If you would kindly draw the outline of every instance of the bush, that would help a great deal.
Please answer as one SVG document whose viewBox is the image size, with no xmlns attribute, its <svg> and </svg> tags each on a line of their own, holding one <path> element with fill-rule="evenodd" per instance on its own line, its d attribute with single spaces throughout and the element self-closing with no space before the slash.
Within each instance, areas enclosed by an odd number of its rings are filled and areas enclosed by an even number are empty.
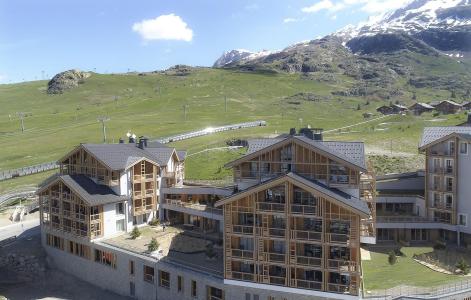
<svg viewBox="0 0 471 300">
<path fill-rule="evenodd" d="M 138 227 L 136 225 L 131 232 L 131 234 L 130 234 L 132 239 L 135 239 L 139 237 L 140 235 L 141 237 L 141 233 Z"/>
<path fill-rule="evenodd" d="M 390 251 L 388 255 L 388 261 L 390 265 L 394 265 L 397 261 L 397 258 L 394 251 Z"/>
<path fill-rule="evenodd" d="M 406 255 L 399 249 L 401 248 L 396 248 L 395 250 L 394 248 L 394 252 L 395 256 L 405 257 L 404 256 Z"/>
<path fill-rule="evenodd" d="M 160 224 L 160 220 L 157 218 L 153 218 L 149 223 L 150 226 L 156 226 Z"/>
<path fill-rule="evenodd" d="M 148 251 L 151 252 L 156 251 L 158 249 L 159 245 L 158 240 L 157 242 L 156 238 L 152 238 L 150 243 L 148 245 Z"/>
<path fill-rule="evenodd" d="M 456 269 L 457 268 L 465 275 L 467 275 L 469 273 L 470 269 L 470 267 L 468 263 L 462 258 L 461 258 L 456 265 Z"/>
</svg>

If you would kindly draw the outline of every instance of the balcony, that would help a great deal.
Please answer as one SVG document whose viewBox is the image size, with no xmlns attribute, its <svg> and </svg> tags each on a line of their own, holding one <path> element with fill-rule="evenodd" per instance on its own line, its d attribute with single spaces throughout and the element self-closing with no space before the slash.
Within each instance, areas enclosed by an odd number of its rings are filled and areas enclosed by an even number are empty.
<svg viewBox="0 0 471 300">
<path fill-rule="evenodd" d="M 90 216 L 90 220 L 93 222 L 100 221 L 100 214 L 94 214 Z"/>
<path fill-rule="evenodd" d="M 328 259 L 328 268 L 336 270 L 340 272 L 357 272 L 359 271 L 358 264 L 355 262 L 351 261 L 347 259 Z"/>
<path fill-rule="evenodd" d="M 222 215 L 222 209 L 211 207 L 207 205 L 203 204 L 187 202 L 184 202 L 180 200 L 174 199 L 164 199 L 162 204 L 165 204 L 170 206 L 183 208 L 192 209 L 204 212 L 212 213 L 213 214 Z"/>
<path fill-rule="evenodd" d="M 253 273 L 241 272 L 235 271 L 230 272 L 230 274 L 231 278 L 233 279 L 247 281 L 254 281 L 254 275 Z"/>
<path fill-rule="evenodd" d="M 342 284 L 328 283 L 328 291 L 331 292 L 346 294 L 349 294 L 356 295 L 356 289 L 350 290 L 350 286 L 348 285 Z"/>
<path fill-rule="evenodd" d="M 280 263 L 285 263 L 286 261 L 286 254 L 280 253 L 268 252 L 264 252 L 265 256 L 269 262 Z"/>
<path fill-rule="evenodd" d="M 269 276 L 269 282 L 270 284 L 279 285 L 286 285 L 286 279 L 285 277 L 277 276 Z"/>
<path fill-rule="evenodd" d="M 300 265 L 309 266 L 315 266 L 320 267 L 322 264 L 322 258 L 312 257 L 303 256 L 297 255 L 295 258 L 295 260 L 296 264 Z"/>
<path fill-rule="evenodd" d="M 261 228 L 263 234 L 261 235 L 268 237 L 285 237 L 286 231 L 285 229 L 279 228 L 271 228 L 265 229 L 267 228 Z"/>
<path fill-rule="evenodd" d="M 306 289 L 317 290 L 321 290 L 322 288 L 322 282 L 312 281 L 300 279 L 292 279 L 291 282 L 291 286 L 294 287 Z"/>
<path fill-rule="evenodd" d="M 317 206 L 306 205 L 296 204 L 292 204 L 291 207 L 291 212 L 292 214 L 311 215 L 315 215 L 317 212 Z"/>
<path fill-rule="evenodd" d="M 293 239 L 302 240 L 317 241 L 321 241 L 322 239 L 322 232 L 310 231 L 295 230 L 291 230 L 291 238 Z"/>
<path fill-rule="evenodd" d="M 137 175 L 133 175 L 133 180 L 136 181 L 148 181 L 153 179 L 154 177 L 154 175 L 152 174 L 139 174 Z"/>
<path fill-rule="evenodd" d="M 379 223 L 423 223 L 430 222 L 429 218 L 417 216 L 378 216 L 376 222 Z"/>
<path fill-rule="evenodd" d="M 253 233 L 253 226 L 251 225 L 233 225 L 232 228 L 233 233 L 243 234 L 247 234 L 252 235 Z"/>
<path fill-rule="evenodd" d="M 454 156 L 455 154 L 455 149 L 444 149 L 446 150 L 438 149 L 436 150 L 434 149 L 431 150 L 431 155 L 436 156 Z"/>
<path fill-rule="evenodd" d="M 326 234 L 326 240 L 327 242 L 340 243 L 347 243 L 349 240 L 349 236 L 346 234 L 333 233 L 330 233 Z"/>
<path fill-rule="evenodd" d="M 257 202 L 256 204 L 257 210 L 261 211 L 274 212 L 284 212 L 285 210 L 285 203 L 281 203 L 265 202 Z"/>
<path fill-rule="evenodd" d="M 249 259 L 253 259 L 254 254 L 253 250 L 234 249 L 233 249 L 232 248 L 231 253 L 232 257 L 238 258 Z"/>
<path fill-rule="evenodd" d="M 58 207 L 51 207 L 51 213 L 55 214 L 59 214 L 60 208 Z"/>
<path fill-rule="evenodd" d="M 164 172 L 163 177 L 168 178 L 174 178 L 175 176 L 175 172 L 170 172 L 166 171 L 168 172 Z"/>
</svg>

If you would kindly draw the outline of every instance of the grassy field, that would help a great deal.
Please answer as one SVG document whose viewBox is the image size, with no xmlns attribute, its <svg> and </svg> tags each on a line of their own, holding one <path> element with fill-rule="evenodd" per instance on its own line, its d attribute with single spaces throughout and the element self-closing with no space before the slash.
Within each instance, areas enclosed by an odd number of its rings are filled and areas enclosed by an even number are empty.
<svg viewBox="0 0 471 300">
<path fill-rule="evenodd" d="M 127 131 L 156 138 L 208 127 L 257 120 L 266 120 L 268 126 L 214 134 L 170 144 L 180 149 L 186 149 L 190 155 L 205 149 L 224 146 L 228 139 L 270 136 L 286 132 L 292 127 L 311 126 L 331 130 L 366 121 L 362 116 L 367 111 L 374 114 L 373 119 L 380 116 L 374 111 L 378 106 L 389 103 L 371 98 L 331 96 L 332 91 L 343 90 L 353 85 L 354 81 L 345 75 L 340 83 L 327 83 L 304 79 L 298 74 L 274 74 L 246 73 L 238 71 L 202 68 L 196 69 L 188 76 L 175 76 L 156 73 L 140 76 L 136 74 L 114 75 L 93 74 L 81 85 L 60 95 L 48 95 L 46 91 L 47 81 L 39 81 L 5 85 L 0 85 L 0 170 L 15 168 L 56 160 L 80 143 L 102 143 L 102 130 L 97 118 L 104 115 L 111 119 L 106 123 L 108 142 L 117 142 Z M 377 170 L 394 171 L 420 166 L 420 157 L 417 153 L 417 146 L 423 127 L 451 125 L 464 121 L 466 115 L 434 116 L 426 114 L 420 117 L 410 116 L 392 116 L 340 130 L 334 130 L 327 133 L 325 139 L 365 141 L 368 154 L 379 156 L 373 161 L 380 165 Z M 188 157 L 186 168 L 187 179 L 222 179 L 230 175 L 229 171 L 222 168 L 224 164 L 242 154 L 232 151 L 213 151 Z M 46 177 L 48 172 L 0 183 L 0 191 L 34 183 Z M 445 91 L 422 89 L 417 91 L 421 101 L 429 101 L 443 98 Z M 309 101 L 291 96 L 303 92 L 317 95 L 325 100 Z M 26 112 L 28 116 L 24 120 L 25 132 L 21 132 L 17 112 Z M 409 89 L 401 98 L 391 99 L 411 104 Z M 184 104 L 188 107 L 186 120 L 183 111 Z M 398 156 L 400 162 L 385 156 Z M 224 102 L 225 95 L 228 103 L 226 113 Z"/>
<path fill-rule="evenodd" d="M 459 280 L 464 280 L 466 277 L 455 275 L 448 275 L 433 271 L 426 267 L 414 261 L 411 256 L 418 254 L 432 252 L 434 248 L 428 247 L 404 247 L 400 250 L 406 255 L 402 257 L 398 257 L 396 264 L 392 265 L 388 264 L 388 258 L 387 251 L 381 252 L 374 250 L 370 252 L 371 256 L 371 261 L 362 261 L 363 271 L 365 290 L 378 290 L 391 288 L 396 286 L 403 285 L 422 287 L 436 286 Z"/>
<path fill-rule="evenodd" d="M 180 147 L 185 147 L 191 152 L 203 148 L 208 140 L 213 144 L 222 144 L 225 139 L 236 136 L 258 136 L 287 131 L 290 127 L 311 126 L 333 129 L 363 121 L 363 112 L 375 112 L 376 107 L 386 103 L 372 99 L 367 106 L 365 99 L 350 97 L 332 97 L 329 92 L 342 89 L 354 83 L 345 77 L 343 83 L 331 84 L 302 79 L 298 74 L 261 74 L 212 69 L 199 69 L 187 76 L 172 76 L 163 74 L 135 75 L 106 75 L 94 74 L 79 87 L 59 95 L 48 95 L 45 90 L 46 82 L 40 81 L 0 86 L 0 141 L 2 145 L 0 152 L 0 170 L 24 166 L 55 160 L 81 142 L 102 142 L 101 124 L 96 119 L 103 114 L 110 117 L 107 126 L 108 142 L 116 142 L 130 130 L 138 135 L 146 135 L 155 138 L 206 127 L 262 119 L 268 122 L 269 126 L 216 135 L 176 144 Z M 411 151 L 416 148 L 418 137 L 423 126 L 432 124 L 429 116 L 419 117 L 391 118 L 390 124 L 370 123 L 342 132 L 335 132 L 329 136 L 334 139 L 363 140 L 375 147 L 388 149 L 390 141 L 402 136 L 401 144 L 395 145 L 400 151 Z M 329 97 L 329 100 L 313 101 L 287 101 L 286 97 L 303 92 Z M 17 112 L 31 113 L 25 120 L 25 132 L 21 133 Z M 434 124 L 455 123 L 465 118 L 461 114 L 459 118 Z M 188 119 L 184 120 L 183 105 L 188 105 Z M 228 110 L 224 110 L 224 96 L 228 97 Z M 358 103 L 361 109 L 357 110 Z"/>
</svg>

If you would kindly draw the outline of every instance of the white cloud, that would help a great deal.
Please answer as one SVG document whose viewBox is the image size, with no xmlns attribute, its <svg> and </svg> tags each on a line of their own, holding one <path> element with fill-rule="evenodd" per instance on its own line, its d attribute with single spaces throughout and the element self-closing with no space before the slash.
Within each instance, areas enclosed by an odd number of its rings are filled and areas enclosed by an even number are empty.
<svg viewBox="0 0 471 300">
<path fill-rule="evenodd" d="M 332 13 L 342 10 L 347 6 L 342 2 L 337 2 L 335 3 L 329 0 L 322 0 L 310 6 L 302 8 L 302 12 L 309 13 L 315 13 L 324 10 L 326 10 Z"/>
<path fill-rule="evenodd" d="M 172 13 L 173 14 L 159 16 L 153 19 L 147 19 L 133 24 L 132 30 L 138 33 L 143 39 L 147 41 L 154 40 L 179 40 L 188 42 L 192 40 L 193 36 L 193 31 L 188 26 L 182 19 L 182 18 Z"/>
<path fill-rule="evenodd" d="M 322 0 L 310 6 L 302 8 L 302 12 L 309 13 L 315 13 L 324 10 L 333 13 L 349 8 L 356 6 L 366 13 L 373 14 L 382 13 L 399 8 L 403 6 L 411 0 L 339 0 L 335 1 L 327 0 Z"/>
</svg>

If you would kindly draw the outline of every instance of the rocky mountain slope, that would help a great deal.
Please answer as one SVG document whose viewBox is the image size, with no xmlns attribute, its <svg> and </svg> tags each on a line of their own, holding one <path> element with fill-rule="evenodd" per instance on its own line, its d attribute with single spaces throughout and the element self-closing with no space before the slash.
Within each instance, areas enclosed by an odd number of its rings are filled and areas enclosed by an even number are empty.
<svg viewBox="0 0 471 300">
<path fill-rule="evenodd" d="M 323 38 L 293 45 L 282 50 L 265 55 L 245 54 L 241 56 L 234 55 L 219 59 L 216 67 L 234 68 L 246 71 L 268 70 L 278 72 L 300 73 L 307 79 L 334 83 L 345 79 L 345 75 L 356 81 L 351 88 L 340 93 L 336 91 L 336 95 L 347 96 L 361 96 L 372 95 L 382 99 L 390 99 L 400 94 L 403 89 L 429 87 L 435 89 L 453 91 L 463 94 L 468 90 L 471 79 L 471 61 L 468 57 L 471 52 L 471 0 L 415 0 L 402 8 L 355 27 L 350 26 Z"/>
<path fill-rule="evenodd" d="M 77 69 L 73 69 L 56 74 L 48 83 L 47 94 L 60 94 L 69 89 L 76 87 L 83 82 L 86 78 L 90 77 L 91 74 L 87 72 L 83 72 Z"/>
</svg>

